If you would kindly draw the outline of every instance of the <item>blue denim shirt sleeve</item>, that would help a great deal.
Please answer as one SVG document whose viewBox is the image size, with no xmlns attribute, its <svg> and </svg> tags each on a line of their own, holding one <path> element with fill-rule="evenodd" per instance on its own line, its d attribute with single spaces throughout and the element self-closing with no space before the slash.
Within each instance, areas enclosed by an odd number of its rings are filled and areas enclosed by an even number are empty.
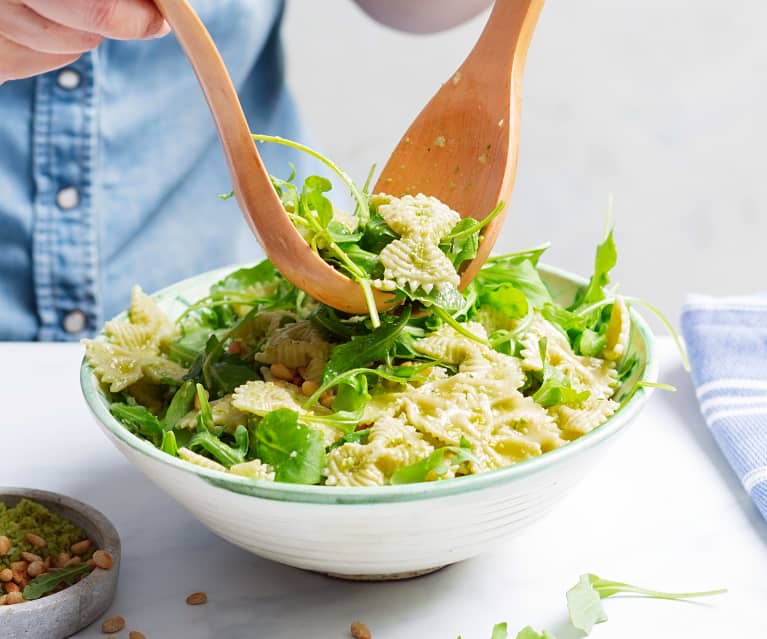
<svg viewBox="0 0 767 639">
<path fill-rule="evenodd" d="M 148 292 L 212 267 L 261 258 L 262 252 L 246 226 L 234 201 L 222 202 L 216 195 L 230 191 L 230 181 L 210 115 L 194 76 L 173 36 L 153 41 L 109 41 L 63 69 L 0 86 L 0 340 L 71 340 L 86 336 L 127 305 L 131 286 L 137 282 Z M 284 65 L 278 29 L 283 8 L 281 0 L 264 1 L 232 0 L 223 4 L 214 0 L 197 0 L 194 4 L 215 39 L 238 90 L 252 129 L 295 138 L 303 137 L 292 101 L 284 83 Z M 261 146 L 263 159 L 272 173 L 287 174 L 289 162 L 301 162 L 280 146 Z"/>
</svg>

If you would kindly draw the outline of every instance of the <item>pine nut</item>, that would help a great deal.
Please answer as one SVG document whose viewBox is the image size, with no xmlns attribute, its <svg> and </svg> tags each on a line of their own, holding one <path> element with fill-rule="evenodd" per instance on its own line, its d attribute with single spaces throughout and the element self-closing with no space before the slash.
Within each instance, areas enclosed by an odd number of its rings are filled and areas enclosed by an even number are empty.
<svg viewBox="0 0 767 639">
<path fill-rule="evenodd" d="M 56 561 L 56 567 L 61 567 L 65 566 L 70 559 L 69 553 L 62 552 L 58 554 Z"/>
<path fill-rule="evenodd" d="M 88 559 L 86 563 L 91 570 L 95 568 L 96 566 L 95 560 L 92 558 L 90 559 Z"/>
<path fill-rule="evenodd" d="M 91 540 L 87 539 L 76 543 L 72 545 L 70 549 L 72 554 L 77 555 L 82 555 L 90 549 L 91 545 Z"/>
<path fill-rule="evenodd" d="M 102 632 L 106 634 L 120 632 L 125 626 L 125 619 L 120 616 L 116 616 L 106 619 L 102 624 L 101 628 Z"/>
<path fill-rule="evenodd" d="M 4 585 L 4 586 L 6 593 L 19 592 L 20 590 L 19 586 L 15 583 L 13 582 L 9 582 Z"/>
<path fill-rule="evenodd" d="M 98 567 L 105 570 L 109 570 L 113 564 L 113 560 L 111 556 L 108 552 L 101 550 L 97 550 L 93 555 L 92 559 Z"/>
<path fill-rule="evenodd" d="M 194 406 L 195 410 L 200 410 L 200 397 L 196 392 L 194 395 Z M 206 389 L 205 392 L 205 399 L 210 399 L 210 394 Z"/>
<path fill-rule="evenodd" d="M 4 535 L 0 535 L 0 556 L 4 556 L 9 552 L 10 548 L 10 541 L 8 537 Z"/>
<path fill-rule="evenodd" d="M 45 547 L 46 543 L 44 539 L 37 535 L 32 533 L 25 533 L 25 539 L 28 543 L 37 548 L 41 548 Z"/>
<path fill-rule="evenodd" d="M 0 606 L 5 605 L 7 601 L 7 595 L 3 594 L 4 595 L 0 595 Z"/>
<path fill-rule="evenodd" d="M 239 341 L 235 340 L 231 341 L 227 348 L 228 352 L 232 354 L 238 355 L 242 353 L 243 349 L 243 344 Z"/>
<path fill-rule="evenodd" d="M 355 639 L 372 639 L 371 633 L 367 626 L 360 622 L 356 621 L 351 624 L 350 630 L 351 636 Z"/>
<path fill-rule="evenodd" d="M 42 561 L 34 561 L 29 564 L 27 571 L 28 576 L 33 578 L 38 576 L 45 571 L 44 565 Z"/>
<path fill-rule="evenodd" d="M 281 363 L 275 363 L 270 366 L 270 371 L 273 377 L 285 381 L 293 381 L 294 374 L 288 367 Z"/>
<path fill-rule="evenodd" d="M 207 597 L 206 593 L 202 592 L 197 592 L 189 595 L 186 599 L 186 603 L 189 605 L 199 605 L 207 603 Z"/>
<path fill-rule="evenodd" d="M 301 390 L 304 396 L 310 397 L 319 389 L 320 385 L 316 382 L 307 380 L 303 382 L 301 386 Z"/>
<path fill-rule="evenodd" d="M 134 630 L 129 632 L 129 639 L 146 639 L 145 635 L 142 633 Z"/>
<path fill-rule="evenodd" d="M 13 576 L 13 572 L 11 569 L 7 568 L 6 569 L 0 570 L 0 582 L 8 582 L 12 580 Z"/>
<path fill-rule="evenodd" d="M 10 605 L 22 603 L 23 599 L 22 593 L 18 591 L 9 593 L 6 597 L 6 604 Z"/>
<path fill-rule="evenodd" d="M 332 405 L 335 399 L 334 395 L 333 395 L 325 391 L 320 398 L 320 404 L 327 408 L 332 408 Z"/>
<path fill-rule="evenodd" d="M 36 554 L 24 551 L 20 553 L 21 558 L 26 561 L 30 563 L 37 561 L 43 562 L 42 557 Z"/>
<path fill-rule="evenodd" d="M 13 570 L 13 576 L 12 580 L 17 584 L 21 585 L 22 583 L 26 581 L 26 568 L 23 570 Z"/>
<path fill-rule="evenodd" d="M 76 565 L 81 563 L 81 559 L 79 556 L 75 556 L 70 559 L 65 565 L 65 567 Z"/>
</svg>

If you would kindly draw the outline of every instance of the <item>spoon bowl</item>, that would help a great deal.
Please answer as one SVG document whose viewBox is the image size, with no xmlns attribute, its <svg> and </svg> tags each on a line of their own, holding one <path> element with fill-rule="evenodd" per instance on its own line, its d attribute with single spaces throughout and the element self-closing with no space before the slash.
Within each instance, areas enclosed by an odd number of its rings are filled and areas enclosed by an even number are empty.
<svg viewBox="0 0 767 639">
<path fill-rule="evenodd" d="M 522 79 L 527 52 L 544 0 L 496 0 L 488 21 L 474 48 L 455 74 L 444 84 L 419 114 L 399 142 L 378 179 L 375 190 L 396 196 L 420 193 L 436 197 L 465 217 L 483 220 L 501 201 L 507 205 L 485 228 L 477 257 L 463 266 L 461 288 L 469 283 L 489 255 L 504 221 L 515 178 L 519 143 Z"/>
<path fill-rule="evenodd" d="M 522 72 L 529 43 L 543 0 L 497 0 L 483 34 L 462 66 L 432 99 L 414 121 L 388 161 L 375 189 L 397 196 L 420 192 L 437 197 L 462 215 L 482 219 L 501 201 L 508 202 L 516 171 Z M 369 306 L 361 286 L 331 266 L 312 250 L 287 216 L 258 152 L 235 89 L 213 40 L 187 0 L 155 0 L 155 4 L 169 23 L 194 70 L 211 111 L 231 175 L 234 194 L 246 220 L 271 261 L 284 277 L 322 303 L 349 314 L 367 314 Z M 503 213 L 486 226 L 477 257 L 463 269 L 461 285 L 465 287 L 489 254 L 502 224 Z M 379 311 L 393 306 L 394 295 L 373 288 L 372 301 Z"/>
</svg>

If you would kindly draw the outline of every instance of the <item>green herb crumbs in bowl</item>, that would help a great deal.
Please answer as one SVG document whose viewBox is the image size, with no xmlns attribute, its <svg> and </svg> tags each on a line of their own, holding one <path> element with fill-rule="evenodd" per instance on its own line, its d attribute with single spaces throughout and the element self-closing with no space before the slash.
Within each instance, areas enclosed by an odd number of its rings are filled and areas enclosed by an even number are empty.
<svg viewBox="0 0 767 639">
<path fill-rule="evenodd" d="M 2 554 L 2 542 L 0 542 L 0 568 L 10 568 L 12 563 L 22 560 L 22 553 L 40 554 L 54 559 L 63 553 L 70 553 L 70 549 L 73 545 L 86 539 L 86 533 L 66 519 L 39 504 L 23 498 L 19 503 L 10 508 L 0 501 L 0 535 L 6 537 L 10 545 L 6 553 Z M 30 534 L 46 542 L 42 548 L 30 542 Z M 89 549 L 82 559 L 89 559 L 94 549 Z"/>
<path fill-rule="evenodd" d="M 16 488 L 0 488 L 0 626 L 12 636 L 52 639 L 68 636 L 90 623 L 103 612 L 113 598 L 119 566 L 120 543 L 116 531 L 102 515 L 87 505 L 67 497 L 44 491 Z"/>
</svg>

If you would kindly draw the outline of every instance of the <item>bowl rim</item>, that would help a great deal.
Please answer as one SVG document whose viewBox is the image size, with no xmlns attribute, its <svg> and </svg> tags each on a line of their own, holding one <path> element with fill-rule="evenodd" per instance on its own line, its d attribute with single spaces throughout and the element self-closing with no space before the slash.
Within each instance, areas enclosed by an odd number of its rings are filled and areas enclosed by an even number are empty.
<svg viewBox="0 0 767 639">
<path fill-rule="evenodd" d="M 432 482 L 369 487 L 347 487 L 294 484 L 240 477 L 226 472 L 208 469 L 169 455 L 131 432 L 112 416 L 99 393 L 98 383 L 91 367 L 83 356 L 80 371 L 80 384 L 85 401 L 102 429 L 122 444 L 161 463 L 189 474 L 232 493 L 275 501 L 324 505 L 369 505 L 404 502 L 453 496 L 499 486 L 520 478 L 537 474 L 558 463 L 566 461 L 581 451 L 592 447 L 616 434 L 638 414 L 651 395 L 652 387 L 640 386 L 623 406 L 598 427 L 561 447 L 532 458 L 505 467 L 467 476 Z M 637 382 L 657 382 L 659 365 L 652 332 L 644 318 L 632 307 L 630 311 L 633 323 L 643 339 L 647 355 L 644 370 Z M 237 269 L 248 265 L 236 264 L 205 272 L 175 283 L 152 294 L 152 297 L 164 297 L 179 292 L 200 280 L 214 281 Z M 542 272 L 582 286 L 587 285 L 587 279 L 556 267 L 541 263 L 536 267 Z"/>
</svg>

